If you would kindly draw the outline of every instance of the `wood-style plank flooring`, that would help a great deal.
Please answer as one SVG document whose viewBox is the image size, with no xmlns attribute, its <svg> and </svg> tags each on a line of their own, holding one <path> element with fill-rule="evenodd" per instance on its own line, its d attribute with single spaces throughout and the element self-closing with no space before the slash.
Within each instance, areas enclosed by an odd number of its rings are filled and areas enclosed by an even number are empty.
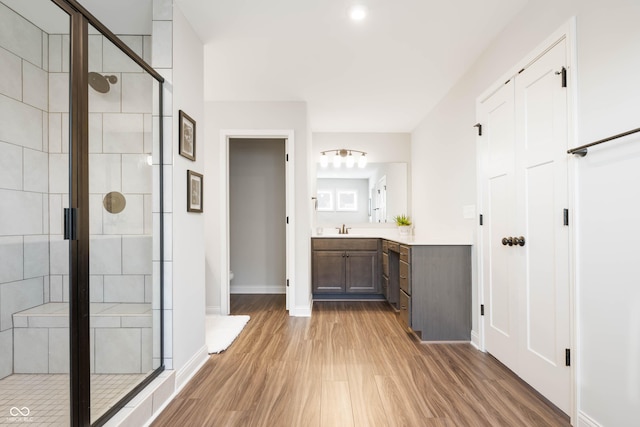
<svg viewBox="0 0 640 427">
<path fill-rule="evenodd" d="M 152 426 L 297 426 L 307 427 L 356 426 L 569 426 L 569 418 L 548 403 L 491 356 L 478 351 L 468 344 L 423 344 L 402 329 L 396 319 L 396 315 L 385 302 L 314 302 L 312 318 L 296 318 L 287 316 L 284 295 L 232 295 L 231 306 L 232 314 L 249 314 L 251 319 L 241 334 L 227 351 L 211 358 L 156 420 Z"/>
</svg>

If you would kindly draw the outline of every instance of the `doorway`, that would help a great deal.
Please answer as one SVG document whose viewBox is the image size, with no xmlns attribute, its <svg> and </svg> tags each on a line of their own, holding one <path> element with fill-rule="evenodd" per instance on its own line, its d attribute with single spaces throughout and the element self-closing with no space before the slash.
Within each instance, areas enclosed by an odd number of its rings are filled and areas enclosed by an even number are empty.
<svg viewBox="0 0 640 427">
<path fill-rule="evenodd" d="M 230 243 L 230 294 L 286 294 L 286 156 L 284 139 L 232 138 L 229 143 L 229 221 Z"/>
<path fill-rule="evenodd" d="M 284 151 L 280 151 L 280 164 L 284 163 L 284 182 L 280 181 L 280 186 L 284 186 L 285 197 L 284 204 L 284 215 L 281 220 L 285 228 L 284 234 L 279 233 L 277 238 L 284 241 L 284 290 L 286 302 L 286 309 L 291 312 L 295 298 L 295 271 L 294 267 L 296 263 L 295 246 L 295 216 L 293 215 L 295 204 L 294 179 L 294 130 L 221 130 L 220 174 L 221 190 L 227 196 L 220 198 L 220 234 L 221 238 L 220 247 L 220 287 L 221 297 L 220 314 L 225 315 L 230 314 L 231 308 L 230 299 L 231 291 L 231 273 L 233 273 L 234 284 L 238 284 L 237 290 L 242 290 L 245 284 L 241 283 L 243 275 L 236 281 L 235 271 L 231 269 L 231 241 L 232 233 L 231 229 L 233 220 L 231 209 L 231 146 L 239 141 L 246 146 L 251 146 L 251 140 L 273 143 L 277 146 L 284 146 Z M 262 208 L 251 201 L 250 209 L 260 212 Z M 263 252 L 270 252 L 268 244 L 259 250 Z M 242 261 L 244 255 L 240 254 L 235 261 Z M 244 277 L 249 278 L 254 275 L 249 271 Z M 244 201 L 240 205 L 247 205 L 249 201 Z M 246 236 L 251 244 L 252 236 Z M 257 291 L 260 286 L 252 286 Z M 269 258 L 263 257 L 263 263 Z M 267 199 L 270 194 L 263 194 Z M 245 271 L 241 266 L 239 271 Z M 270 289 L 275 292 L 275 287 Z"/>
</svg>

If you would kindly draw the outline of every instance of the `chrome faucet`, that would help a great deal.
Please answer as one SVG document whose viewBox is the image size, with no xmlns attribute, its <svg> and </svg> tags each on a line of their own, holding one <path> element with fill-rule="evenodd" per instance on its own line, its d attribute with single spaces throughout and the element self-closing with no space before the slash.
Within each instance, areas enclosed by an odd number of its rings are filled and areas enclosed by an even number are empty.
<svg viewBox="0 0 640 427">
<path fill-rule="evenodd" d="M 346 227 L 344 223 L 340 229 L 340 227 L 336 227 L 337 231 L 338 229 L 338 234 L 348 234 L 348 230 L 352 229 L 350 228 L 352 227 Z"/>
</svg>

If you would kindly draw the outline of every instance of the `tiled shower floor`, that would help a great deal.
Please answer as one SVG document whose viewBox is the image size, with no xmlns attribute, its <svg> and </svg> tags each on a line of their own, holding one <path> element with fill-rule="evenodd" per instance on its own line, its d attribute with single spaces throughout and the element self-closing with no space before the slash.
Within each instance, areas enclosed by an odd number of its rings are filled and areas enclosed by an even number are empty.
<svg viewBox="0 0 640 427">
<path fill-rule="evenodd" d="M 0 380 L 0 426 L 14 426 L 18 425 L 41 426 L 68 426 L 70 422 L 69 411 L 69 376 L 65 374 L 14 374 Z M 92 374 L 91 379 L 91 413 L 92 422 L 100 416 L 128 392 L 145 378 L 146 374 Z"/>
</svg>

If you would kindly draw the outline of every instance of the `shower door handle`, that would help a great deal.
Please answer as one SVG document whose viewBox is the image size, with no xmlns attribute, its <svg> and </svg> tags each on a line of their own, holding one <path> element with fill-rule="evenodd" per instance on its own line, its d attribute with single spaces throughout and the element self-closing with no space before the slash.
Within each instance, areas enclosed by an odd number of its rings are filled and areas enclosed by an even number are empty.
<svg viewBox="0 0 640 427">
<path fill-rule="evenodd" d="M 73 241 L 77 240 L 77 208 L 64 208 L 64 239 Z"/>
</svg>

